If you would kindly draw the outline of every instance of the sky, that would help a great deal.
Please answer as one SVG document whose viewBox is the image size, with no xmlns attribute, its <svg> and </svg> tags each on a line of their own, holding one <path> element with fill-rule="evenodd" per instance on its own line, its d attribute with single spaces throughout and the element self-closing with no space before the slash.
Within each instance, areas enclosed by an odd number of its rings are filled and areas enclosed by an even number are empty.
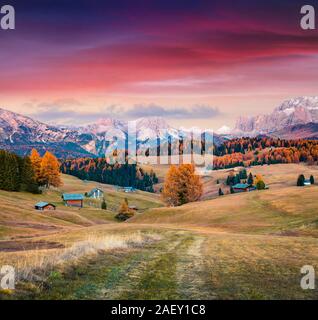
<svg viewBox="0 0 318 320">
<path fill-rule="evenodd" d="M 306 4 L 314 4 L 318 15 L 318 1 L 288 0 L 247 1 L 243 0 L 204 1 L 200 0 L 109 0 L 105 1 L 89 0 L 41 0 L 15 1 L 5 0 L 6 4 L 14 5 L 16 13 L 16 30 L 8 31 L 0 30 L 0 107 L 28 115 L 45 122 L 63 124 L 91 123 L 99 118 L 112 117 L 127 120 L 145 116 L 162 116 L 171 124 L 177 126 L 199 126 L 216 130 L 224 125 L 233 126 L 238 116 L 268 113 L 286 99 L 306 95 L 318 95 L 318 29 L 305 31 L 300 28 L 300 8 Z"/>
</svg>

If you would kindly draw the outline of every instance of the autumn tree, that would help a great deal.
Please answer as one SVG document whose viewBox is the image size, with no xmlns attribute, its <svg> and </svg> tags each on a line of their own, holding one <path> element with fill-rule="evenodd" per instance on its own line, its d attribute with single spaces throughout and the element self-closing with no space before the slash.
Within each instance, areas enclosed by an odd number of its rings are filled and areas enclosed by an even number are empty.
<svg viewBox="0 0 318 320">
<path fill-rule="evenodd" d="M 184 164 L 177 166 L 172 165 L 169 170 L 166 176 L 165 182 L 162 194 L 164 201 L 170 206 L 178 206 L 182 205 L 186 203 L 193 202 L 199 200 L 202 195 L 203 189 L 201 180 L 199 176 L 195 174 L 195 169 L 194 165 L 190 164 Z"/>
<path fill-rule="evenodd" d="M 56 157 L 51 153 L 47 151 L 43 157 L 41 163 L 41 169 L 40 173 L 41 177 L 40 183 L 48 188 L 51 186 L 55 187 L 59 187 L 62 183 L 61 181 L 60 170 L 60 165 Z"/>
<path fill-rule="evenodd" d="M 134 211 L 130 209 L 128 205 L 128 201 L 126 197 L 120 206 L 118 214 L 114 217 L 117 219 L 121 221 L 125 221 L 134 216 Z"/>
<path fill-rule="evenodd" d="M 37 150 L 33 148 L 30 155 L 30 161 L 32 165 L 33 170 L 35 179 L 36 182 L 40 184 L 41 180 L 42 180 L 41 173 L 41 164 L 42 160 L 40 155 Z"/>
<path fill-rule="evenodd" d="M 127 198 L 125 198 L 121 205 L 119 209 L 119 213 L 125 213 L 129 211 L 128 201 Z"/>
<path fill-rule="evenodd" d="M 258 180 L 256 183 L 256 188 L 259 190 L 264 190 L 266 186 L 263 180 Z"/>
<path fill-rule="evenodd" d="M 257 174 L 255 178 L 255 183 L 256 187 L 258 190 L 262 190 L 265 189 L 266 186 L 262 176 L 263 175 Z"/>
</svg>

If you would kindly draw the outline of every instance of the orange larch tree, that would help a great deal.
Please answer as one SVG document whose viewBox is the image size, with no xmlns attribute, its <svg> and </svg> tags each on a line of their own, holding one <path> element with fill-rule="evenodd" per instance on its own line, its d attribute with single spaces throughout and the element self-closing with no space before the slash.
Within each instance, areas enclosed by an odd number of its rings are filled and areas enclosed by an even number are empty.
<svg viewBox="0 0 318 320">
<path fill-rule="evenodd" d="M 46 186 L 48 188 L 51 186 L 56 187 L 60 186 L 62 184 L 60 170 L 60 165 L 56 157 L 51 153 L 47 151 L 43 157 L 42 159 L 41 166 L 41 184 Z"/>
<path fill-rule="evenodd" d="M 42 180 L 41 175 L 41 164 L 42 160 L 40 156 L 40 155 L 37 150 L 33 148 L 30 155 L 30 159 L 32 166 L 34 174 L 35 181 L 40 184 L 41 180 Z"/>
<path fill-rule="evenodd" d="M 202 183 L 200 177 L 195 174 L 195 167 L 190 164 L 182 164 L 177 167 L 173 165 L 170 168 L 167 174 L 162 194 L 163 200 L 170 206 L 177 206 L 182 205 L 189 202 L 193 202 L 199 200 L 202 195 L 203 189 Z"/>
</svg>

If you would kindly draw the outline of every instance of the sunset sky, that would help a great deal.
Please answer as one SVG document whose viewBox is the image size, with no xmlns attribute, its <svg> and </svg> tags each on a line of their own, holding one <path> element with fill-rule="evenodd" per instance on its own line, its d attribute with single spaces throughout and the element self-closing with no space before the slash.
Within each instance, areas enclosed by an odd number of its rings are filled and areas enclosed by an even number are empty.
<svg viewBox="0 0 318 320">
<path fill-rule="evenodd" d="M 144 116 L 163 116 L 173 125 L 210 127 L 215 130 L 224 125 L 233 126 L 237 115 L 251 115 L 270 112 L 285 99 L 303 95 L 318 95 L 318 30 L 304 31 L 300 28 L 300 7 L 305 4 L 315 4 L 318 13 L 318 1 L 290 0 L 245 1 L 159 0 L 130 1 L 64 0 L 13 1 L 7 0 L 4 4 L 14 4 L 16 11 L 16 31 L 0 31 L 0 106 L 7 109 L 29 115 L 45 122 L 74 124 L 94 122 L 98 118 L 110 116 L 121 119 L 133 119 Z"/>
</svg>

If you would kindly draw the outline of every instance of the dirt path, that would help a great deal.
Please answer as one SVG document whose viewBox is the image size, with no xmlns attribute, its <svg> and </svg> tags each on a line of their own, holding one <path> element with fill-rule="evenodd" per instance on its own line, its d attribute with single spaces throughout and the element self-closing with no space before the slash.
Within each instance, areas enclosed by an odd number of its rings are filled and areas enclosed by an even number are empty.
<svg viewBox="0 0 318 320">
<path fill-rule="evenodd" d="M 205 271 L 204 260 L 202 256 L 202 246 L 206 238 L 180 231 L 177 235 L 168 237 L 165 241 L 151 250 L 147 256 L 136 266 L 122 278 L 112 290 L 102 290 L 103 298 L 110 299 L 209 299 L 214 299 L 215 295 L 206 284 L 205 280 L 207 275 Z"/>
<path fill-rule="evenodd" d="M 27 293 L 27 298 L 38 299 L 164 299 L 216 299 L 215 293 L 208 286 L 206 282 L 208 276 L 204 258 L 202 252 L 206 237 L 183 231 L 173 232 L 168 231 L 162 234 L 162 240 L 147 245 L 142 248 L 138 248 L 128 251 L 105 253 L 92 260 L 84 259 L 78 264 L 59 276 L 55 274 L 48 281 L 42 290 Z"/>
<path fill-rule="evenodd" d="M 217 297 L 207 281 L 209 279 L 210 273 L 208 269 L 206 264 L 206 260 L 203 256 L 202 251 L 206 241 L 206 237 L 196 236 L 195 237 L 192 243 L 185 252 L 179 256 L 177 267 L 177 278 L 179 290 L 179 296 L 183 299 L 216 299 Z"/>
</svg>

